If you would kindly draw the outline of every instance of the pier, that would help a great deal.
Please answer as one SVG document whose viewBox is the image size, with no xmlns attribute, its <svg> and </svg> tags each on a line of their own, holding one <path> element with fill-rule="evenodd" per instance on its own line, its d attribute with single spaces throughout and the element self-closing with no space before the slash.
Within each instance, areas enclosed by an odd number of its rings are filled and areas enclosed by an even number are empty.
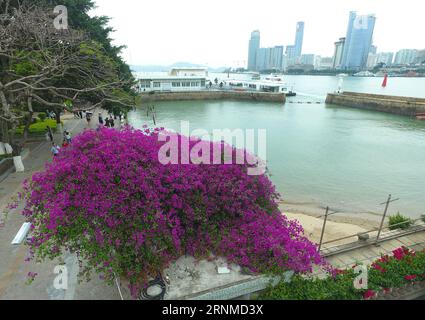
<svg viewBox="0 0 425 320">
<path fill-rule="evenodd" d="M 209 91 L 205 90 L 203 91 L 177 92 L 167 92 L 141 93 L 140 96 L 142 102 L 162 101 L 176 101 L 199 100 L 231 100 L 254 101 L 261 102 L 286 103 L 286 95 L 283 93 L 274 93 L 262 92 L 242 91 L 216 90 L 211 90 Z"/>
<path fill-rule="evenodd" d="M 332 104 L 336 105 L 383 112 L 419 118 L 418 115 L 425 114 L 425 98 L 418 98 L 397 96 L 381 95 L 364 93 L 348 92 L 344 92 L 342 93 L 331 93 L 327 95 L 326 102 L 328 104 Z"/>
</svg>

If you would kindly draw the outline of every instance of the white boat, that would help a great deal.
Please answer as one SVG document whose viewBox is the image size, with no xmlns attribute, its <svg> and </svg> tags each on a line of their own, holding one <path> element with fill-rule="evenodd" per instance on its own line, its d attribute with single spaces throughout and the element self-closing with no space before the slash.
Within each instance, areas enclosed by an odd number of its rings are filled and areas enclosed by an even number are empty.
<svg viewBox="0 0 425 320">
<path fill-rule="evenodd" d="M 358 77 L 375 77 L 375 74 L 369 71 L 363 71 L 359 72 L 353 75 L 353 76 Z"/>
<path fill-rule="evenodd" d="M 238 91 L 256 91 L 263 92 L 280 93 L 284 93 L 288 96 L 295 96 L 296 94 L 293 90 L 293 86 L 287 83 L 283 79 L 283 77 L 279 76 L 272 75 L 268 76 L 261 80 L 231 80 L 226 83 L 227 86 L 232 89 Z"/>
</svg>

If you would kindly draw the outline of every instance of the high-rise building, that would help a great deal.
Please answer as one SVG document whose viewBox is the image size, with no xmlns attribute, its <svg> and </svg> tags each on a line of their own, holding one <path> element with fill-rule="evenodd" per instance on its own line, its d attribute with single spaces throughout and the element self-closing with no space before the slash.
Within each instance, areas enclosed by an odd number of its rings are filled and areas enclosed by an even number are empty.
<svg viewBox="0 0 425 320">
<path fill-rule="evenodd" d="M 300 64 L 305 65 L 313 65 L 314 67 L 315 61 L 315 55 L 313 54 L 302 54 L 300 60 Z"/>
<path fill-rule="evenodd" d="M 345 46 L 345 38 L 340 38 L 339 41 L 335 42 L 335 48 L 333 60 L 333 69 L 340 69 L 341 67 L 342 60 L 344 48 Z"/>
<path fill-rule="evenodd" d="M 295 50 L 295 46 L 293 45 L 288 45 L 286 48 L 286 56 L 287 64 L 289 65 L 293 65 L 297 63 L 298 63 L 296 57 Z"/>
<path fill-rule="evenodd" d="M 288 45 L 286 48 L 286 61 L 288 66 L 292 65 L 299 64 L 301 59 L 303 43 L 304 33 L 304 26 L 305 26 L 304 22 L 298 22 L 296 27 L 295 44 L 293 45 Z"/>
<path fill-rule="evenodd" d="M 377 65 L 377 61 L 378 55 L 371 52 L 368 54 L 367 67 L 366 65 L 367 70 L 371 70 L 372 69 Z"/>
<path fill-rule="evenodd" d="M 260 47 L 260 31 L 256 30 L 251 33 L 251 38 L 249 42 L 248 64 L 248 70 L 255 71 L 256 71 L 257 61 L 256 62 L 257 56 L 257 52 Z"/>
<path fill-rule="evenodd" d="M 370 49 L 370 53 L 375 54 L 377 54 L 377 46 L 373 45 L 371 45 Z"/>
<path fill-rule="evenodd" d="M 405 49 L 398 51 L 396 54 L 394 64 L 401 65 L 406 65 L 414 63 L 417 55 L 418 54 L 418 50 L 412 49 Z"/>
<path fill-rule="evenodd" d="M 256 61 L 256 65 L 254 70 L 258 70 L 259 71 L 268 69 L 268 61 L 270 57 L 270 52 L 269 48 L 259 48 L 257 51 Z"/>
<path fill-rule="evenodd" d="M 316 69 L 321 70 L 327 70 L 332 69 L 333 65 L 334 59 L 333 57 L 320 57 L 320 60 L 316 62 L 318 62 L 318 66 L 316 66 Z"/>
<path fill-rule="evenodd" d="M 376 64 L 382 63 L 388 66 L 392 65 L 394 56 L 394 53 L 392 52 L 381 52 L 376 55 Z"/>
<path fill-rule="evenodd" d="M 419 50 L 416 55 L 416 57 L 414 63 L 421 64 L 425 64 L 425 49 L 423 50 Z"/>
<path fill-rule="evenodd" d="M 296 32 L 295 43 L 294 48 L 296 58 L 301 57 L 302 53 L 303 42 L 304 34 L 304 22 L 299 22 L 297 23 Z"/>
<path fill-rule="evenodd" d="M 270 69 L 281 70 L 283 69 L 283 62 L 284 46 L 274 46 L 276 47 L 272 48 L 271 54 Z"/>
<path fill-rule="evenodd" d="M 350 12 L 348 26 L 344 48 L 341 65 L 341 69 L 350 70 L 362 70 L 366 69 L 367 61 L 371 48 L 373 35 L 376 19 L 375 15 L 359 15 L 355 12 Z"/>
<path fill-rule="evenodd" d="M 275 46 L 277 47 L 265 48 L 260 48 L 257 50 L 256 63 L 256 71 L 267 70 L 283 70 L 283 46 Z"/>
</svg>

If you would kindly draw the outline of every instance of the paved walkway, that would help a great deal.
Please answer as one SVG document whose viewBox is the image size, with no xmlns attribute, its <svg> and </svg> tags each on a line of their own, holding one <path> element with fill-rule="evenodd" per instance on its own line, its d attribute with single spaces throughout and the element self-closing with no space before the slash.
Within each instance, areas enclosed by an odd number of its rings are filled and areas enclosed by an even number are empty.
<svg viewBox="0 0 425 320">
<path fill-rule="evenodd" d="M 0 300 L 4 299 L 59 300 L 65 300 L 120 299 L 117 289 L 109 286 L 96 277 L 89 283 L 77 284 L 78 265 L 76 259 L 73 255 L 68 254 L 63 257 L 68 270 L 68 290 L 57 290 L 54 286 L 54 280 L 58 275 L 54 273 L 55 267 L 61 264 L 59 261 L 38 263 L 24 261 L 29 250 L 25 245 L 13 246 L 11 242 L 25 220 L 21 213 L 23 203 L 16 209 L 11 211 L 5 216 L 7 206 L 21 189 L 22 182 L 26 179 L 31 177 L 35 172 L 43 170 L 45 165 L 52 157 L 50 152 L 51 144 L 45 141 L 29 145 L 31 151 L 23 161 L 26 169 L 24 173 L 12 173 L 0 182 Z M 64 117 L 64 126 L 74 136 L 89 127 L 86 120 L 80 120 L 68 115 Z M 39 274 L 31 285 L 26 284 L 28 272 L 35 272 Z M 62 143 L 62 132 L 55 134 L 55 142 Z M 93 128 L 97 126 L 97 114 L 96 112 L 90 127 Z"/>
<path fill-rule="evenodd" d="M 375 261 L 383 255 L 389 254 L 396 249 L 404 246 L 417 251 L 425 250 L 425 231 L 420 231 L 420 232 L 404 235 L 394 239 L 389 239 L 380 243 L 377 245 L 373 244 L 360 248 L 354 248 L 348 251 L 334 254 L 328 257 L 327 260 L 334 266 L 342 269 L 351 267 L 357 263 L 362 263 L 368 265 Z"/>
</svg>

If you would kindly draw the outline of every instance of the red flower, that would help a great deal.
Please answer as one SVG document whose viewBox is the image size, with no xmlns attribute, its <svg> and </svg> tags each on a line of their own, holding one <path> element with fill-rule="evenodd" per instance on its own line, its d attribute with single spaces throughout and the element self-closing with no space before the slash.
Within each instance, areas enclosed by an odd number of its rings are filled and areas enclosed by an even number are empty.
<svg viewBox="0 0 425 320">
<path fill-rule="evenodd" d="M 347 271 L 340 269 L 334 269 L 335 275 L 338 275 L 343 274 Z"/>
<path fill-rule="evenodd" d="M 373 268 L 382 272 L 383 273 L 387 271 L 386 269 L 381 266 L 381 265 L 377 263 L 373 263 L 372 266 Z"/>
<path fill-rule="evenodd" d="M 393 251 L 393 256 L 398 260 L 402 260 L 403 258 L 406 254 L 405 248 L 404 247 L 400 247 L 402 248 L 399 248 Z"/>
<path fill-rule="evenodd" d="M 370 289 L 368 290 L 365 292 L 364 291 L 363 298 L 367 300 L 371 298 L 375 297 L 376 294 L 375 291 L 374 291 Z"/>
<path fill-rule="evenodd" d="M 410 281 L 411 281 L 417 278 L 417 276 L 415 275 L 408 275 L 404 277 L 405 280 Z"/>
<path fill-rule="evenodd" d="M 383 256 L 378 260 L 378 262 L 385 263 L 389 262 L 390 261 L 390 257 L 387 255 Z"/>
</svg>

